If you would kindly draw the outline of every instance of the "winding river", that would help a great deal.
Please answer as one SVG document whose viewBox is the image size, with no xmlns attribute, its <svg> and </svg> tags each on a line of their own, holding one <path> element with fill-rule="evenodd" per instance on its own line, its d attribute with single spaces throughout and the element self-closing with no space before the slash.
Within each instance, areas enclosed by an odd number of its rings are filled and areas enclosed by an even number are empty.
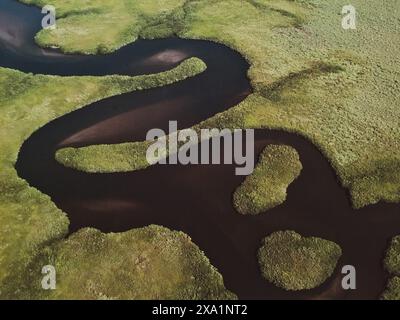
<svg viewBox="0 0 400 320">
<path fill-rule="evenodd" d="M 54 120 L 35 132 L 22 146 L 16 166 L 19 176 L 25 179 L 33 186 L 50 196 L 57 206 L 67 213 L 70 220 L 70 233 L 84 227 L 94 227 L 106 232 L 117 232 L 153 224 L 157 224 L 187 233 L 202 250 L 223 276 L 226 287 L 243 299 L 377 299 L 384 289 L 388 276 L 382 265 L 385 250 L 391 237 L 400 233 L 400 205 L 382 203 L 353 211 L 346 191 L 340 185 L 329 163 L 313 145 L 302 137 L 280 131 L 256 130 L 256 156 L 270 143 L 289 144 L 298 150 L 304 168 L 300 176 L 289 188 L 287 202 L 259 216 L 241 216 L 232 207 L 232 193 L 244 178 L 235 175 L 233 165 L 156 165 L 142 171 L 110 174 L 88 174 L 64 167 L 54 160 L 55 150 L 63 147 L 144 140 L 147 130 L 158 127 L 167 130 L 169 120 L 177 120 L 180 128 L 186 128 L 235 105 L 252 92 L 246 74 L 249 66 L 239 54 L 224 46 L 206 41 L 178 39 L 174 38 L 148 41 L 140 40 L 124 47 L 112 54 L 103 56 L 64 55 L 56 51 L 38 48 L 32 39 L 40 28 L 41 14 L 38 9 L 23 5 L 13 0 L 0 0 L 0 65 L 26 72 L 59 75 L 101 75 L 116 74 L 133 75 L 153 73 L 171 69 L 188 57 L 197 56 L 206 62 L 208 69 L 200 75 L 169 86 L 107 98 Z M 262 238 L 274 231 L 292 229 L 306 236 L 317 236 L 334 241 L 342 247 L 343 254 L 332 277 L 317 289 L 289 293 L 263 280 L 257 264 L 256 253 Z M 357 272 L 357 290 L 344 291 L 341 287 L 341 267 L 347 264 L 355 265 Z"/>
</svg>

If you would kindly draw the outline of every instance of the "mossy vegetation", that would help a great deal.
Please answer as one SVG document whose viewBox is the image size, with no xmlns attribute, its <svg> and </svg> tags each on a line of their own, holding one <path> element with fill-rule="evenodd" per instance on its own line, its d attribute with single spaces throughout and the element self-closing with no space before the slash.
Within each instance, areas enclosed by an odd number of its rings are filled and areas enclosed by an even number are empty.
<svg viewBox="0 0 400 320">
<path fill-rule="evenodd" d="M 100 99 L 141 88 L 149 88 L 155 86 L 167 84 L 193 75 L 204 70 L 205 66 L 199 59 L 193 58 L 184 62 L 174 69 L 161 74 L 135 77 L 117 76 L 95 77 L 61 77 L 28 74 L 0 67 L 0 164 L 2 169 L 0 173 L 0 298 L 16 297 L 23 294 L 21 289 L 17 284 L 24 284 L 23 275 L 27 267 L 46 244 L 53 242 L 64 237 L 68 230 L 68 220 L 65 214 L 54 205 L 49 197 L 29 186 L 27 182 L 19 178 L 14 168 L 20 146 L 35 130 L 56 118 Z"/>
<path fill-rule="evenodd" d="M 171 36 L 175 30 L 174 15 L 180 16 L 185 0 L 156 0 L 152 1 L 142 0 L 129 0 L 125 1 L 113 0 L 87 1 L 73 0 L 69 1 L 59 0 L 52 0 L 51 4 L 56 8 L 57 20 L 57 28 L 53 30 L 41 30 L 36 37 L 36 42 L 40 45 L 46 47 L 58 47 L 62 52 L 73 53 L 100 54 L 109 53 L 122 46 L 136 40 L 139 36 L 151 38 Z M 25 3 L 37 5 L 42 7 L 50 3 L 45 0 L 20 0 Z"/>
<path fill-rule="evenodd" d="M 150 142 L 137 142 L 135 143 L 128 143 L 113 145 L 94 145 L 86 147 L 76 148 L 64 148 L 57 151 L 55 156 L 57 161 L 68 167 L 87 172 L 99 173 L 116 172 L 124 172 L 142 169 L 146 168 L 150 165 L 146 158 L 146 153 L 147 149 L 150 145 Z M 92 161 L 97 158 L 96 162 Z"/>
<path fill-rule="evenodd" d="M 106 234 L 94 229 L 83 229 L 75 233 L 66 240 L 58 241 L 43 249 L 26 270 L 24 285 L 29 285 L 22 291 L 28 295 L 24 298 L 56 299 L 233 299 L 237 297 L 225 289 L 221 275 L 217 271 L 196 245 L 184 233 L 171 231 L 163 227 L 153 225 L 148 227 L 132 230 L 122 233 L 112 233 Z M 53 265 L 57 271 L 57 285 L 56 290 L 42 290 L 41 285 L 42 274 L 41 270 L 44 265 Z"/>
<path fill-rule="evenodd" d="M 395 276 L 390 279 L 389 280 L 386 288 L 382 295 L 382 299 L 385 300 L 400 300 L 400 278 L 399 276 Z"/>
<path fill-rule="evenodd" d="M 274 207 L 284 202 L 287 195 L 287 188 L 300 174 L 302 167 L 297 151 L 293 148 L 289 146 L 279 145 L 269 145 L 262 151 L 257 164 L 252 174 L 246 177 L 243 183 L 235 191 L 233 197 L 234 205 L 237 211 L 242 214 L 258 214 Z"/>
<path fill-rule="evenodd" d="M 163 36 L 172 32 L 183 38 L 207 39 L 226 44 L 242 53 L 252 65 L 248 73 L 255 92 L 239 105 L 203 123 L 204 126 L 266 128 L 281 129 L 302 135 L 311 140 L 327 156 L 345 187 L 349 188 L 354 206 L 357 208 L 383 200 L 393 202 L 400 201 L 400 177 L 399 173 L 400 153 L 400 138 L 399 83 L 400 65 L 398 55 L 389 52 L 399 52 L 400 44 L 398 37 L 398 4 L 396 0 L 387 0 L 382 7 L 377 0 L 355 0 L 351 3 L 358 10 L 357 30 L 342 30 L 340 11 L 347 2 L 343 0 L 324 1 L 320 0 L 295 1 L 283 0 L 225 0 L 219 1 L 203 0 L 181 3 L 175 2 L 167 13 L 153 20 L 152 24 L 141 30 Z M 132 154 L 132 149 L 139 146 L 138 155 L 142 153 L 143 147 L 136 144 L 131 148 L 111 146 L 121 159 Z M 74 50 L 80 50 L 80 43 L 75 39 L 70 43 Z M 68 5 L 60 2 L 58 6 L 63 9 Z M 57 40 L 55 44 L 62 45 L 64 40 Z M 146 6 L 154 2 L 148 0 Z M 121 41 L 114 49 L 125 42 Z M 68 6 L 76 1 L 70 1 Z"/>
<path fill-rule="evenodd" d="M 400 236 L 397 236 L 392 239 L 389 247 L 386 253 L 384 263 L 386 270 L 392 274 L 395 274 L 400 276 Z"/>
<path fill-rule="evenodd" d="M 391 277 L 389 281 L 385 290 L 382 295 L 382 299 L 389 300 L 400 300 L 400 236 L 397 236 L 392 239 L 386 254 L 384 261 L 384 265 L 386 270 L 390 273 Z"/>
<path fill-rule="evenodd" d="M 332 274 L 341 255 L 341 249 L 336 243 L 319 238 L 311 237 L 304 237 L 293 231 L 278 231 L 264 238 L 262 245 L 258 252 L 258 258 L 262 274 L 269 281 L 282 288 L 289 290 L 301 290 L 314 288 L 322 284 Z"/>
</svg>

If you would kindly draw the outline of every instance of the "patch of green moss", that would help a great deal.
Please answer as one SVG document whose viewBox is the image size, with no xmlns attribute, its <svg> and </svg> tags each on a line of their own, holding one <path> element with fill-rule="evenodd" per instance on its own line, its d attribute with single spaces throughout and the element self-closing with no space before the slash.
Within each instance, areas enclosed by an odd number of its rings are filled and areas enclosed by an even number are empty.
<svg viewBox="0 0 400 320">
<path fill-rule="evenodd" d="M 260 156 L 259 161 L 251 175 L 247 176 L 242 184 L 235 191 L 233 197 L 234 205 L 237 211 L 242 214 L 258 214 L 274 207 L 282 203 L 286 200 L 288 186 L 298 177 L 302 169 L 302 166 L 297 151 L 293 148 L 289 146 L 277 145 L 269 145 L 263 151 Z"/>
<path fill-rule="evenodd" d="M 381 298 L 384 300 L 400 300 L 400 277 L 396 276 L 392 278 L 391 278 L 388 283 L 386 288 Z"/>
<path fill-rule="evenodd" d="M 263 239 L 262 247 L 258 250 L 258 258 L 262 274 L 269 281 L 282 288 L 289 290 L 298 290 L 311 289 L 320 285 L 324 282 L 331 276 L 342 253 L 341 249 L 336 243 L 326 240 L 320 238 L 310 237 L 305 238 L 293 231 L 278 231 Z"/>
<path fill-rule="evenodd" d="M 386 288 L 381 297 L 382 299 L 387 300 L 400 300 L 400 236 L 396 236 L 392 238 L 392 239 L 388 249 L 385 256 L 384 262 L 384 266 L 386 270 L 390 273 L 391 277 L 388 282 Z"/>
<path fill-rule="evenodd" d="M 43 249 L 26 271 L 22 295 L 27 294 L 26 298 L 55 299 L 208 299 L 235 299 L 235 295 L 225 289 L 221 276 L 205 256 L 185 233 L 171 231 L 163 227 L 153 225 L 148 227 L 132 230 L 122 233 L 112 233 L 106 234 L 94 229 L 83 229 L 75 233 L 66 240 L 59 241 Z M 41 289 L 42 268 L 45 264 L 55 266 L 56 274 L 56 290 L 46 290 Z"/>
<path fill-rule="evenodd" d="M 70 53 L 105 54 L 136 40 L 139 36 L 151 38 L 174 35 L 174 25 L 171 20 L 182 8 L 185 0 L 158 0 L 154 1 L 142 0 L 127 0 L 123 1 L 115 0 L 87 1 L 83 3 L 79 0 L 53 0 L 51 4 L 56 8 L 57 20 L 57 28 L 53 30 L 43 30 L 38 33 L 35 39 L 38 44 L 44 47 L 58 47 L 61 51 Z M 22 2 L 42 7 L 49 4 L 47 0 L 21 0 Z"/>
<path fill-rule="evenodd" d="M 392 274 L 399 275 L 400 277 L 400 236 L 397 236 L 392 239 L 389 247 L 386 253 L 384 263 L 386 270 Z"/>
<path fill-rule="evenodd" d="M 87 172 L 100 172 L 104 173 L 111 172 L 123 172 L 137 170 L 146 168 L 150 165 L 146 158 L 146 152 L 151 142 L 145 143 L 138 142 L 136 143 L 128 143 L 113 145 L 96 145 L 79 148 L 64 148 L 56 152 L 56 160 L 64 165 L 68 167 Z M 92 161 L 96 158 L 96 162 Z"/>
</svg>

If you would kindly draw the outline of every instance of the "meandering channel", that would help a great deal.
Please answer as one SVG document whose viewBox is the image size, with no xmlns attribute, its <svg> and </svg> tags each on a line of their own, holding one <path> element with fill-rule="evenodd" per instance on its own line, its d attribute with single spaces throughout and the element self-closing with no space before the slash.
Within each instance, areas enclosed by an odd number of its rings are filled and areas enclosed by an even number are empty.
<svg viewBox="0 0 400 320">
<path fill-rule="evenodd" d="M 194 56 L 201 58 L 209 67 L 203 74 L 169 86 L 107 98 L 57 119 L 35 132 L 22 146 L 16 166 L 19 176 L 25 179 L 33 186 L 50 196 L 57 206 L 67 213 L 70 220 L 70 233 L 84 227 L 95 227 L 104 232 L 118 232 L 155 223 L 187 233 L 223 275 L 226 287 L 245 299 L 318 299 L 322 298 L 343 299 L 377 299 L 383 290 L 388 276 L 382 266 L 384 252 L 391 237 L 400 233 L 400 205 L 382 203 L 359 210 L 352 209 L 346 192 L 340 185 L 329 163 L 313 145 L 302 137 L 280 131 L 256 130 L 256 157 L 269 143 L 284 143 L 292 146 L 298 150 L 304 168 L 300 177 L 289 187 L 287 200 L 283 205 L 257 216 L 241 216 L 232 207 L 232 193 L 244 178 L 234 175 L 234 167 L 229 165 L 154 166 L 142 171 L 111 174 L 89 174 L 66 168 L 54 160 L 55 151 L 62 147 L 144 140 L 147 130 L 155 127 L 167 130 L 169 120 L 177 120 L 180 128 L 186 128 L 235 105 L 251 94 L 251 87 L 246 76 L 248 65 L 240 55 L 224 46 L 207 41 L 179 39 L 175 38 L 149 41 L 140 40 L 106 56 L 89 56 L 65 55 L 55 51 L 38 48 L 32 39 L 40 27 L 41 15 L 39 10 L 11 0 L 2 0 L 0 4 L 0 65 L 26 72 L 59 75 L 101 75 L 116 74 L 133 75 L 160 72 L 174 67 L 186 58 Z M 287 292 L 263 280 L 257 264 L 256 253 L 262 238 L 274 231 L 292 229 L 306 236 L 317 236 L 334 241 L 342 247 L 343 255 L 333 276 L 324 284 L 316 289 L 298 292 Z M 354 265 L 357 270 L 357 290 L 342 291 L 340 268 L 346 264 Z"/>
</svg>

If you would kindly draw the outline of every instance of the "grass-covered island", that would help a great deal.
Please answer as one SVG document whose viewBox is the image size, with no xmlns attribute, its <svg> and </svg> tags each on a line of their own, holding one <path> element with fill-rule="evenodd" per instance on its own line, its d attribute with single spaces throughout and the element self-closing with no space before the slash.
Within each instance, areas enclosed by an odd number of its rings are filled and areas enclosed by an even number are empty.
<svg viewBox="0 0 400 320">
<path fill-rule="evenodd" d="M 82 229 L 66 240 L 57 241 L 44 249 L 40 253 L 29 266 L 26 273 L 26 280 L 27 288 L 21 287 L 21 296 L 27 298 L 56 299 L 235 299 L 235 295 L 225 289 L 221 276 L 199 249 L 186 234 L 153 225 L 148 227 L 132 230 L 122 233 L 112 233 L 106 234 L 94 229 Z M 43 266 L 48 264 L 54 266 L 57 271 L 57 290 L 42 290 L 41 285 L 41 270 Z"/>
<path fill-rule="evenodd" d="M 400 300 L 400 236 L 397 236 L 392 239 L 384 260 L 384 265 L 386 270 L 390 273 L 391 277 L 388 282 L 386 289 L 382 295 L 382 299 L 389 300 Z"/>
<path fill-rule="evenodd" d="M 258 214 L 274 207 L 284 202 L 287 195 L 287 188 L 299 175 L 302 169 L 302 165 L 297 152 L 293 147 L 282 145 L 269 145 L 262 151 L 257 164 L 252 174 L 246 177 L 244 181 L 236 190 L 233 195 L 234 205 L 237 211 L 242 214 Z"/>
<path fill-rule="evenodd" d="M 314 288 L 322 284 L 333 272 L 342 253 L 341 248 L 334 242 L 314 237 L 303 237 L 299 234 L 293 231 L 280 231 L 275 232 L 263 239 L 262 245 L 258 252 L 258 259 L 262 273 L 265 278 L 276 285 L 287 290 L 301 290 Z"/>
</svg>

